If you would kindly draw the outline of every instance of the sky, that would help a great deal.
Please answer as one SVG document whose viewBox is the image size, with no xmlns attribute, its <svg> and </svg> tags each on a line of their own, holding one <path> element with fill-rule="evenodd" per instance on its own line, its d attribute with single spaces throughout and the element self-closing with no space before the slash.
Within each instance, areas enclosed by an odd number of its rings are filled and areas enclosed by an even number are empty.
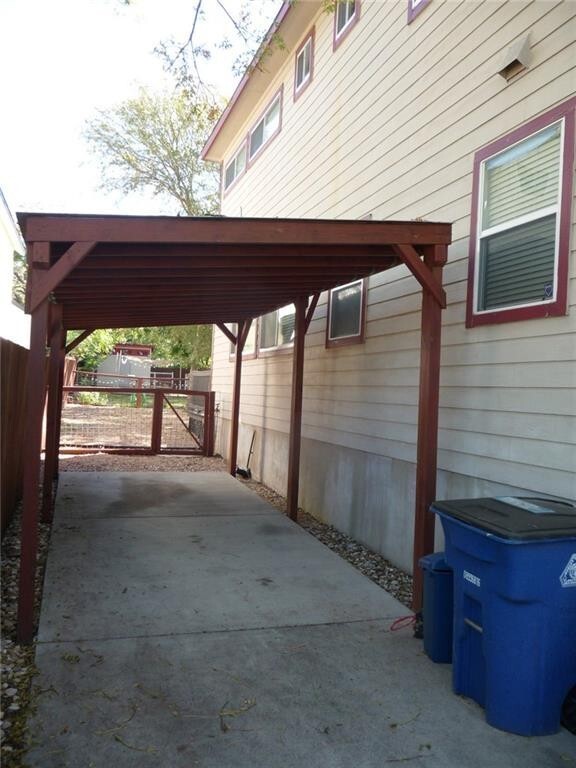
<svg viewBox="0 0 576 768">
<path fill-rule="evenodd" d="M 132 0 L 128 6 L 120 0 L 0 0 L 0 186 L 12 211 L 22 211 L 150 215 L 175 213 L 175 209 L 151 195 L 139 194 L 128 196 L 99 190 L 100 176 L 97 162 L 82 135 L 83 127 L 98 109 L 105 109 L 137 94 L 139 86 L 155 89 L 170 88 L 170 80 L 153 48 L 162 41 L 171 38 L 184 42 L 191 28 L 195 0 Z M 204 74 L 223 97 L 230 97 L 238 80 L 232 73 L 232 63 L 239 50 L 215 52 Z M 201 27 L 204 42 L 211 45 L 228 25 L 217 0 L 204 0 L 206 15 Z M 281 2 L 267 1 L 264 29 L 271 21 Z M 240 7 L 240 0 L 225 0 L 231 11 Z M 260 18 L 263 9 L 261 0 L 249 0 L 257 9 Z"/>
</svg>

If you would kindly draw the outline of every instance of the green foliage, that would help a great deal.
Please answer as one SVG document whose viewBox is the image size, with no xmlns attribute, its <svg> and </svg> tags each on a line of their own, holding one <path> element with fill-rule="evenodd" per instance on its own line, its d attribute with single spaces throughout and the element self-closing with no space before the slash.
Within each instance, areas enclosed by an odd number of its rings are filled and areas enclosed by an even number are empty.
<svg viewBox="0 0 576 768">
<path fill-rule="evenodd" d="M 87 405 L 104 406 L 108 405 L 108 395 L 103 392 L 76 392 L 75 397 L 77 402 L 82 405 Z"/>
<path fill-rule="evenodd" d="M 199 325 L 195 326 L 181 326 L 134 329 L 140 333 L 138 343 L 151 344 L 154 346 L 153 358 L 168 365 L 173 364 L 191 368 L 195 370 L 202 370 L 210 367 L 211 360 L 212 334 L 212 326 L 206 325 Z"/>
<path fill-rule="evenodd" d="M 201 160 L 200 153 L 213 126 L 219 115 L 219 109 L 212 103 L 183 89 L 170 93 L 153 93 L 141 88 L 138 95 L 109 110 L 102 110 L 86 125 L 85 136 L 91 149 L 98 157 L 104 179 L 103 188 L 128 193 L 139 191 L 150 191 L 155 195 L 176 201 L 180 212 L 193 217 L 217 213 L 219 176 L 217 167 Z"/>
<path fill-rule="evenodd" d="M 122 329 L 97 329 L 69 353 L 78 359 L 79 368 L 85 370 L 95 370 L 100 362 L 111 354 L 115 345 L 121 343 L 151 344 L 154 348 L 153 359 L 167 365 L 178 365 L 198 370 L 209 368 L 211 363 L 212 327 L 207 325 L 190 326 L 158 327 Z M 69 333 L 68 342 L 79 335 L 80 331 Z"/>
<path fill-rule="evenodd" d="M 86 370 L 95 370 L 100 362 L 106 358 L 112 351 L 115 344 L 123 340 L 118 330 L 102 329 L 98 329 L 71 351 L 71 356 L 76 357 L 78 361 L 78 368 Z M 80 331 L 75 331 L 68 334 L 67 341 L 68 343 L 81 334 Z"/>
<path fill-rule="evenodd" d="M 13 272 L 12 295 L 12 299 L 14 303 L 23 308 L 25 301 L 26 284 L 27 274 L 27 265 L 25 256 L 15 251 L 13 255 Z"/>
</svg>

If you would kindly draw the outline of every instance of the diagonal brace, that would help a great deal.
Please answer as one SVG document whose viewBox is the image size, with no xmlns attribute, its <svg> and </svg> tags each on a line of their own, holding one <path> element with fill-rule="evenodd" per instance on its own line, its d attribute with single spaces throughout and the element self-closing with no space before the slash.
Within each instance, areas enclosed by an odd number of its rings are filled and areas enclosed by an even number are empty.
<svg viewBox="0 0 576 768">
<path fill-rule="evenodd" d="M 216 324 L 219 329 L 229 340 L 235 347 L 237 343 L 237 337 L 228 329 L 224 323 L 220 322 Z"/>
<path fill-rule="evenodd" d="M 79 345 L 88 337 L 93 333 L 95 329 L 88 329 L 80 333 L 79 336 L 72 340 L 65 348 L 66 355 L 67 354 Z"/>
<path fill-rule="evenodd" d="M 437 282 L 431 270 L 420 258 L 417 252 L 413 246 L 408 244 L 398 244 L 393 247 L 401 258 L 403 262 L 407 265 L 422 287 L 432 295 L 441 308 L 446 308 L 446 295 L 444 290 L 441 285 Z"/>
<path fill-rule="evenodd" d="M 320 293 L 313 294 L 311 302 L 307 310 L 305 321 L 305 333 L 307 333 L 320 297 Z"/>
<path fill-rule="evenodd" d="M 68 249 L 49 270 L 41 270 L 33 267 L 31 272 L 32 282 L 32 287 L 28 312 L 32 313 L 39 307 L 42 302 L 48 298 L 50 294 L 87 255 L 93 250 L 97 243 L 95 240 L 88 242 L 75 242 Z"/>
</svg>

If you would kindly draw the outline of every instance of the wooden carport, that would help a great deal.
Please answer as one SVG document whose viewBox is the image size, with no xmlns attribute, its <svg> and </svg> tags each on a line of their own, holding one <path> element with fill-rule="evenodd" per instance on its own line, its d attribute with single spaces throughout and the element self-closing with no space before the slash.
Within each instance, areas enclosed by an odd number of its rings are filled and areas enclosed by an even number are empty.
<svg viewBox="0 0 576 768">
<path fill-rule="evenodd" d="M 446 303 L 441 279 L 451 235 L 449 223 L 275 219 L 95 216 L 23 213 L 18 216 L 27 247 L 29 269 L 27 307 L 32 319 L 27 396 L 27 412 L 18 631 L 20 641 L 32 641 L 34 585 L 37 550 L 42 419 L 47 386 L 48 396 L 43 515 L 51 516 L 53 482 L 57 478 L 60 412 L 67 330 L 80 329 L 87 335 L 98 328 L 202 324 L 217 324 L 237 347 L 229 460 L 231 473 L 236 466 L 243 346 L 253 319 L 293 302 L 296 308 L 287 499 L 290 518 L 297 518 L 305 334 L 321 292 L 404 263 L 422 286 L 421 350 L 414 547 L 414 609 L 420 609 L 422 589 L 418 558 L 434 550 L 434 519 L 428 509 L 435 495 L 441 322 L 441 310 Z M 236 323 L 237 332 L 233 335 L 223 323 Z M 47 343 L 50 348 L 48 371 L 45 364 Z"/>
</svg>

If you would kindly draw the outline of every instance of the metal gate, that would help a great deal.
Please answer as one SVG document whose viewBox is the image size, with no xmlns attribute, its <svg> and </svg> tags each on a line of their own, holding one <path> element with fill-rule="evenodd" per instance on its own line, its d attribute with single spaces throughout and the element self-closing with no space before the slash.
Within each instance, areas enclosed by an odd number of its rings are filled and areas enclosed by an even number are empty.
<svg viewBox="0 0 576 768">
<path fill-rule="evenodd" d="M 64 393 L 60 433 L 60 452 L 85 452 L 97 450 L 105 452 L 158 454 L 166 453 L 214 455 L 214 393 L 182 389 L 153 388 L 139 387 L 72 386 L 63 388 Z"/>
</svg>

